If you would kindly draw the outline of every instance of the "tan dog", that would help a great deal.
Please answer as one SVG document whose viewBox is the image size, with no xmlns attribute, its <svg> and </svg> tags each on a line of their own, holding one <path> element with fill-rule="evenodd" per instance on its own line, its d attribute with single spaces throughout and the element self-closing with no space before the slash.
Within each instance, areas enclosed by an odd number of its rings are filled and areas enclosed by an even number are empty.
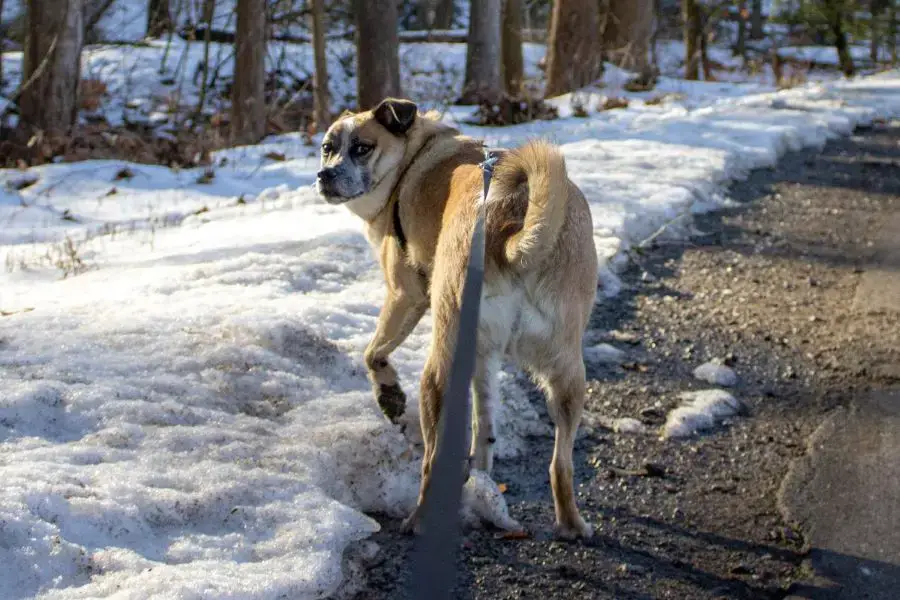
<svg viewBox="0 0 900 600">
<path fill-rule="evenodd" d="M 341 116 L 325 133 L 317 185 L 320 194 L 331 204 L 344 204 L 366 222 L 368 239 L 377 251 L 388 288 L 374 337 L 364 356 L 379 406 L 393 421 L 403 413 L 406 401 L 388 357 L 407 337 L 430 306 L 433 314 L 432 344 L 421 380 L 421 426 L 425 445 L 418 507 L 403 525 L 405 530 L 416 529 L 423 495 L 429 484 L 442 399 L 455 342 L 460 300 L 478 202 L 482 193 L 482 145 L 429 115 L 420 115 L 414 102 L 387 98 L 374 110 Z M 530 372 L 547 393 L 549 411 L 556 425 L 554 451 L 550 471 L 558 534 L 566 538 L 591 536 L 592 531 L 578 513 L 573 488 L 573 446 L 586 392 L 581 340 L 594 302 L 598 274 L 591 215 L 582 193 L 568 178 L 562 153 L 549 143 L 535 142 L 505 153 L 497 164 L 485 208 L 486 246 L 484 284 L 478 334 L 476 371 L 473 382 L 474 402 L 472 452 L 474 467 L 490 473 L 495 439 L 494 406 L 497 401 L 497 372 L 505 356 Z"/>
</svg>

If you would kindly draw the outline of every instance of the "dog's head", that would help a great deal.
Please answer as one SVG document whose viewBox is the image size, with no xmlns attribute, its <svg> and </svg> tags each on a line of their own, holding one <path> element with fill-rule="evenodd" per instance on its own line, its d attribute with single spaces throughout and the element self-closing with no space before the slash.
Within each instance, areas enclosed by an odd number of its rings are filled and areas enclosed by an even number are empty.
<svg viewBox="0 0 900 600">
<path fill-rule="evenodd" d="M 387 98 L 372 110 L 356 114 L 345 114 L 330 126 L 323 139 L 320 166 L 317 176 L 317 191 L 330 204 L 344 204 L 364 197 L 375 189 L 401 167 L 407 144 L 407 134 L 417 119 L 417 105 L 411 101 L 391 98 Z"/>
</svg>

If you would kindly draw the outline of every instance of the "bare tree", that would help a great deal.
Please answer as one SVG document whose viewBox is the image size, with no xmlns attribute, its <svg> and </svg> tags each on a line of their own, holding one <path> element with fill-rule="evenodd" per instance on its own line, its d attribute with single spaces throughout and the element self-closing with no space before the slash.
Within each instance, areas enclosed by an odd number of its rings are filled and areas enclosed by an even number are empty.
<svg viewBox="0 0 900 600">
<path fill-rule="evenodd" d="M 524 75 L 522 41 L 522 0 L 504 0 L 502 28 L 502 65 L 505 90 L 511 96 L 518 96 L 521 91 Z"/>
<path fill-rule="evenodd" d="M 397 3 L 393 0 L 355 0 L 354 5 L 356 20 L 357 52 L 357 86 L 358 106 L 360 110 L 371 109 L 387 96 L 401 96 L 399 64 L 399 44 Z"/>
<path fill-rule="evenodd" d="M 174 26 L 170 11 L 170 5 L 169 0 L 149 0 L 148 8 L 147 37 L 158 37 L 172 30 Z"/>
<path fill-rule="evenodd" d="M 897 20 L 896 7 L 896 0 L 888 0 L 888 30 L 889 48 L 892 66 L 897 66 L 897 43 L 896 41 L 897 35 L 896 18 Z"/>
<path fill-rule="evenodd" d="M 462 100 L 467 103 L 477 103 L 483 101 L 493 103 L 499 101 L 503 92 L 503 84 L 501 68 L 501 24 L 502 0 L 471 0 L 469 28 L 464 86 Z"/>
<path fill-rule="evenodd" d="M 839 63 L 841 70 L 846 77 L 852 77 L 855 72 L 855 68 L 852 56 L 849 49 L 849 45 L 845 28 L 845 23 L 846 13 L 849 9 L 845 0 L 823 0 L 823 9 L 828 21 L 828 25 L 834 39 L 834 43 L 838 56 Z"/>
<path fill-rule="evenodd" d="M 738 25 L 737 38 L 733 53 L 734 56 L 739 56 L 746 57 L 746 52 L 747 24 L 746 22 L 747 4 L 746 0 L 739 0 L 738 4 L 737 27 Z"/>
<path fill-rule="evenodd" d="M 455 5 L 454 0 L 436 0 L 434 18 L 431 24 L 432 28 L 437 29 L 450 29 L 453 24 Z"/>
<path fill-rule="evenodd" d="M 577 90 L 595 81 L 602 73 L 602 56 L 598 33 L 599 29 L 599 6 L 597 0 L 558 0 L 553 4 L 548 45 L 546 97 L 550 97 Z"/>
<path fill-rule="evenodd" d="M 0 94 L 2 94 L 3 85 L 4 81 L 3 72 L 3 68 L 2 51 L 5 44 L 5 31 L 2 25 L 2 18 L 4 7 L 4 0 L 0 0 Z"/>
<path fill-rule="evenodd" d="M 267 115 L 265 99 L 266 16 L 267 10 L 266 0 L 238 0 L 235 46 L 234 84 L 232 90 L 231 143 L 236 144 L 251 144 L 259 142 L 266 134 Z"/>
<path fill-rule="evenodd" d="M 703 31 L 701 10 L 697 0 L 682 0 L 682 13 L 684 25 L 685 65 L 685 78 L 689 80 L 698 80 L 701 52 L 701 47 Z"/>
<path fill-rule="evenodd" d="M 762 0 L 752 0 L 751 19 L 751 26 L 750 37 L 754 40 L 759 40 L 764 37 L 763 20 L 763 7 Z"/>
<path fill-rule="evenodd" d="M 654 0 L 606 0 L 607 7 L 605 23 L 603 30 L 603 45 L 607 55 L 618 66 L 644 74 L 650 71 L 650 45 L 654 21 Z"/>
<path fill-rule="evenodd" d="M 879 59 L 879 52 L 882 41 L 881 17 L 885 15 L 888 8 L 888 0 L 869 0 L 870 18 L 870 59 L 873 63 L 877 63 Z"/>
<path fill-rule="evenodd" d="M 448 29 L 451 27 L 454 14 L 454 0 L 417 0 L 415 11 L 415 28 L 420 29 Z"/>
<path fill-rule="evenodd" d="M 312 0 L 312 28 L 315 69 L 314 80 L 314 118 L 317 131 L 325 131 L 329 124 L 330 119 L 327 66 L 325 44 L 324 0 Z"/>
<path fill-rule="evenodd" d="M 18 94 L 21 117 L 25 125 L 53 133 L 68 133 L 75 122 L 80 71 L 80 60 L 84 37 L 84 0 L 29 0 L 27 4 L 27 34 L 24 53 L 23 83 Z"/>
</svg>

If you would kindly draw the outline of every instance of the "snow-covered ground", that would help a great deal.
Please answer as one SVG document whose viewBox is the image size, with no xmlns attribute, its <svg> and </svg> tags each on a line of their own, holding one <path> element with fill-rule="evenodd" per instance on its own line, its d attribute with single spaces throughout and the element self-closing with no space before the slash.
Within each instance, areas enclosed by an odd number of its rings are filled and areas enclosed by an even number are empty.
<svg viewBox="0 0 900 600">
<path fill-rule="evenodd" d="M 378 530 L 371 513 L 404 514 L 414 502 L 417 483 L 417 383 L 430 337 L 427 317 L 394 357 L 410 400 L 407 435 L 385 422 L 373 402 L 360 362 L 383 296 L 382 280 L 356 217 L 320 202 L 311 188 L 318 161 L 299 135 L 285 135 L 256 146 L 217 152 L 211 174 L 113 161 L 56 164 L 25 170 L 0 170 L 0 408 L 0 585 L 7 598 L 321 598 L 342 583 L 341 555 L 347 545 Z M 626 250 L 670 222 L 669 235 L 687 234 L 690 220 L 677 217 L 726 205 L 728 183 L 757 167 L 771 165 L 788 149 L 818 145 L 874 118 L 900 115 L 900 73 L 891 73 L 851 82 L 824 83 L 777 93 L 766 83 L 687 82 L 664 77 L 653 93 L 622 93 L 626 74 L 610 68 L 603 88 L 580 96 L 590 117 L 571 117 L 572 97 L 556 99 L 563 119 L 498 129 L 463 126 L 466 132 L 506 147 L 538 135 L 562 144 L 571 175 L 590 201 L 601 264 L 602 297 L 615 295 Z M 533 435 L 549 432 L 531 405 L 518 374 L 504 372 L 499 455 L 512 458 L 527 452 Z M 436 55 L 461 73 L 462 47 L 416 44 L 406 59 L 431 68 Z M 134 89 L 149 89 L 157 79 L 151 59 L 131 72 Z M 108 49 L 85 60 L 121 64 L 146 59 Z M 630 97 L 628 110 L 595 111 L 604 94 Z M 530 70 L 541 53 L 537 46 L 528 51 Z M 444 118 L 460 120 L 467 112 L 453 108 Z M 125 80 L 118 69 L 108 71 L 114 82 Z M 124 111 L 123 97 L 109 103 Z M 457 79 L 440 85 L 453 92 Z M 344 80 L 334 91 L 353 88 Z"/>
</svg>

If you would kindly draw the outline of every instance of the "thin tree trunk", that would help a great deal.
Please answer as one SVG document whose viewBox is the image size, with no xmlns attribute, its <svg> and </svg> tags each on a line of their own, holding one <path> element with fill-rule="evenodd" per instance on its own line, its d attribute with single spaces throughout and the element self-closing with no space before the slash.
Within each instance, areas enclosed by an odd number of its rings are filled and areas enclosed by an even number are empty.
<svg viewBox="0 0 900 600">
<path fill-rule="evenodd" d="M 696 0 L 682 0 L 682 12 L 684 24 L 685 64 L 685 79 L 690 80 L 699 80 L 699 67 L 701 50 L 700 45 L 700 39 L 702 35 L 702 27 L 700 9 Z"/>
<path fill-rule="evenodd" d="M 325 42 L 324 0 L 312 0 L 312 27 L 315 68 L 314 81 L 314 117 L 317 131 L 325 131 L 329 124 L 330 119 L 327 66 Z"/>
<path fill-rule="evenodd" d="M 751 39 L 756 40 L 763 39 L 764 35 L 762 7 L 762 0 L 752 0 L 751 21 L 751 28 L 750 35 Z"/>
<path fill-rule="evenodd" d="M 357 85 L 358 107 L 361 111 L 373 108 L 386 97 L 397 97 L 401 95 L 399 64 L 399 44 L 397 3 L 393 0 L 355 0 L 357 51 Z"/>
<path fill-rule="evenodd" d="M 239 0 L 237 7 L 234 84 L 232 93 L 231 144 L 253 144 L 258 142 L 265 136 L 267 118 L 265 98 L 266 17 L 267 7 L 266 0 Z"/>
<path fill-rule="evenodd" d="M 502 39 L 502 51 L 503 59 L 502 63 L 505 89 L 508 95 L 515 97 L 520 94 L 524 75 L 522 41 L 522 0 L 504 0 Z"/>
<path fill-rule="evenodd" d="M 170 12 L 169 0 L 149 0 L 148 10 L 147 37 L 158 37 L 170 31 L 174 28 Z"/>
<path fill-rule="evenodd" d="M 829 27 L 834 38 L 834 43 L 838 56 L 839 63 L 841 70 L 846 77 L 852 77 L 855 72 L 855 68 L 852 57 L 849 50 L 849 46 L 844 25 L 844 9 L 843 0 L 826 0 L 826 11 L 829 22 Z"/>
<path fill-rule="evenodd" d="M 703 77 L 705 81 L 710 81 L 714 79 L 711 63 L 708 54 L 708 39 L 707 22 L 709 15 L 705 13 L 705 7 L 698 6 L 701 12 L 701 29 L 699 38 L 700 54 L 700 61 L 703 73 Z"/>
<path fill-rule="evenodd" d="M 465 80 L 462 98 L 462 103 L 475 104 L 483 101 L 494 103 L 499 101 L 503 92 L 503 82 L 501 68 L 502 55 L 501 48 L 501 24 L 502 0 L 471 0 L 469 30 L 466 60 Z"/>
<path fill-rule="evenodd" d="M 416 0 L 414 26 L 412 29 L 419 30 L 428 30 L 432 29 L 435 18 L 435 13 L 437 4 L 436 0 Z"/>
<path fill-rule="evenodd" d="M 75 122 L 80 71 L 80 58 L 84 37 L 84 5 L 82 0 L 29 0 L 27 6 L 27 33 L 24 52 L 23 84 L 19 94 L 20 113 L 24 124 L 50 133 L 67 134 Z"/>
<path fill-rule="evenodd" d="M 746 0 L 740 0 L 738 6 L 738 18 L 737 25 L 738 27 L 736 43 L 733 56 L 746 57 L 746 48 L 747 26 L 745 17 L 747 12 L 747 7 Z"/>
<path fill-rule="evenodd" d="M 896 66 L 898 57 L 897 52 L 897 33 L 896 20 L 897 16 L 896 11 L 896 0 L 889 0 L 888 9 L 888 14 L 889 22 L 888 26 L 889 46 L 892 66 Z"/>
<path fill-rule="evenodd" d="M 880 32 L 880 25 L 878 17 L 880 16 L 883 4 L 880 0 L 870 0 L 870 58 L 873 64 L 877 64 L 879 59 L 879 47 L 881 43 Z"/>
<path fill-rule="evenodd" d="M 4 81 L 3 76 L 3 66 L 2 51 L 4 46 L 5 38 L 5 34 L 3 29 L 0 29 L 0 93 L 2 93 L 3 85 Z M 4 6 L 4 0 L 0 0 L 0 21 L 2 21 L 3 10 Z M 2 117 L 2 111 L 0 111 L 0 117 Z"/>
<path fill-rule="evenodd" d="M 209 71 L 210 67 L 210 56 L 212 21 L 213 21 L 215 8 L 215 0 L 204 0 L 203 5 L 203 18 L 206 24 L 206 30 L 204 34 L 203 60 L 200 66 L 201 70 L 201 77 L 198 102 L 195 113 L 199 120 L 205 106 Z"/>
<path fill-rule="evenodd" d="M 598 2 L 594 0 L 557 0 L 553 5 L 548 43 L 546 98 L 577 90 L 594 82 L 602 73 L 602 49 L 598 34 L 600 23 Z"/>
<path fill-rule="evenodd" d="M 454 0 L 437 0 L 432 28 L 437 29 L 449 29 L 452 27 L 454 15 Z"/>
</svg>

